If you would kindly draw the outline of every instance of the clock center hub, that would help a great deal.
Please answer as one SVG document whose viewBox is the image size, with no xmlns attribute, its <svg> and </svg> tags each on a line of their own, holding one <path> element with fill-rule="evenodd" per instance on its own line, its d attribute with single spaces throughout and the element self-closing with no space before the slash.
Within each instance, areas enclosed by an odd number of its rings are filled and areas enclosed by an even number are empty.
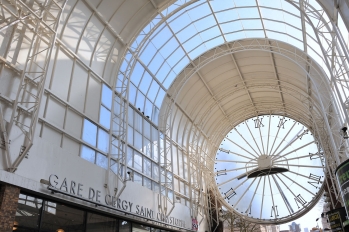
<svg viewBox="0 0 349 232">
<path fill-rule="evenodd" d="M 258 168 L 261 169 L 269 168 L 271 167 L 273 162 L 272 161 L 271 157 L 267 155 L 263 155 L 259 156 L 257 161 L 258 165 Z"/>
</svg>

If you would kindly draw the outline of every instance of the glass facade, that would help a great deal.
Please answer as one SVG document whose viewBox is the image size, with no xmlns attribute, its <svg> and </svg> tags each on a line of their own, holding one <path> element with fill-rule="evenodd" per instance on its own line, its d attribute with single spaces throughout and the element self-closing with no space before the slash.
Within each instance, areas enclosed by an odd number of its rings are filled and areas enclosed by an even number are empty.
<svg viewBox="0 0 349 232">
<path fill-rule="evenodd" d="M 19 197 L 14 226 L 13 230 L 20 232 L 122 232 L 145 231 L 164 232 L 166 231 L 117 218 L 103 215 L 69 206 L 65 204 L 53 202 L 36 197 L 30 196 L 22 193 Z"/>
<path fill-rule="evenodd" d="M 160 152 L 164 152 L 163 142 L 163 135 L 160 134 L 158 127 L 149 115 L 140 108 L 136 108 L 137 105 L 129 104 L 127 111 L 128 118 L 127 133 L 127 146 L 126 150 L 127 156 L 127 171 L 133 174 L 131 180 L 149 189 L 172 198 L 175 190 L 176 201 L 188 206 L 189 196 L 188 162 L 187 155 L 182 147 L 178 148 L 172 150 L 173 156 L 173 160 L 166 161 L 173 164 L 173 173 L 167 172 L 165 177 L 162 165 L 165 161 Z M 108 154 L 110 154 L 110 169 L 117 175 L 117 164 L 119 156 L 118 151 L 112 151 L 117 147 L 118 139 L 114 139 L 111 152 L 109 146 L 109 139 L 112 104 L 112 91 L 107 85 L 103 84 L 101 94 L 101 102 L 99 116 L 99 122 L 97 123 L 85 118 L 83 122 L 83 128 L 81 138 L 83 142 L 80 148 L 80 157 L 105 169 L 108 169 Z M 115 103 L 113 117 L 117 117 L 119 108 L 119 103 Z M 113 133 L 118 127 L 114 124 Z M 172 183 L 172 179 L 176 186 L 170 184 L 163 183 Z"/>
<path fill-rule="evenodd" d="M 188 1 L 183 0 L 177 2 L 160 12 L 138 35 L 127 50 L 121 65 L 114 90 L 105 84 L 101 85 L 98 121 L 86 117 L 83 121 L 80 150 L 80 157 L 105 169 L 109 167 L 116 174 L 122 175 L 123 169 L 132 174 L 131 180 L 149 189 L 167 196 L 171 199 L 174 193 L 177 202 L 187 205 L 194 191 L 190 191 L 190 182 L 195 183 L 195 176 L 191 172 L 188 156 L 189 147 L 184 138 L 172 136 L 173 148 L 164 147 L 164 140 L 158 127 L 160 109 L 167 92 L 175 79 L 188 64 L 192 64 L 196 58 L 213 48 L 225 43 L 248 38 L 269 38 L 290 44 L 308 53 L 318 64 L 324 64 L 324 60 L 320 52 L 320 48 L 309 20 L 304 20 L 298 8 L 287 1 L 279 0 L 272 3 L 268 1 L 223 1 L 219 3 L 212 1 L 199 1 L 186 5 Z M 115 149 L 122 141 L 116 138 L 122 129 L 119 124 L 113 123 L 113 119 L 121 115 L 120 107 L 121 101 L 119 95 L 127 100 L 127 124 L 124 132 L 127 136 L 126 152 L 127 160 L 127 168 L 118 163 L 122 151 Z M 343 34 L 346 45 L 348 40 L 343 20 L 339 14 L 338 27 Z M 125 96 L 121 90 L 126 86 L 127 78 L 129 82 Z M 316 8 L 322 8 L 315 0 L 310 3 Z M 161 167 L 167 166 L 167 172 Z M 163 154 L 167 152 L 166 161 Z"/>
</svg>

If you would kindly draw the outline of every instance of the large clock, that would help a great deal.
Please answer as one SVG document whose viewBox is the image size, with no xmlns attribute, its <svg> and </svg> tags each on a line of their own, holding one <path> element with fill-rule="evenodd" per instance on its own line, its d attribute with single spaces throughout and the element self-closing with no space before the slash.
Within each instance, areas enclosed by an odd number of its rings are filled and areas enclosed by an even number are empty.
<svg viewBox="0 0 349 232">
<path fill-rule="evenodd" d="M 320 146 L 310 130 L 300 122 L 287 117 L 275 115 L 267 115 L 252 118 L 241 123 L 231 130 L 222 142 L 217 153 L 215 163 L 215 170 L 217 189 L 220 198 L 225 208 L 242 216 L 249 220 L 259 223 L 278 224 L 291 221 L 301 216 L 310 210 L 320 197 L 324 178 L 324 155 Z"/>
</svg>

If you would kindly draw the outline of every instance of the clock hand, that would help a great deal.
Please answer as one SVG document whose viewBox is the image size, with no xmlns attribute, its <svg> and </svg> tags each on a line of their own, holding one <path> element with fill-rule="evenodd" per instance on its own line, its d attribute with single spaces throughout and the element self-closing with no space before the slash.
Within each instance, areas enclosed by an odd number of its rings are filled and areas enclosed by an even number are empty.
<svg viewBox="0 0 349 232">
<path fill-rule="evenodd" d="M 245 173 L 238 176 L 237 179 L 239 180 L 244 178 L 249 175 L 249 174 L 259 170 L 259 168 L 257 167 Z"/>
</svg>

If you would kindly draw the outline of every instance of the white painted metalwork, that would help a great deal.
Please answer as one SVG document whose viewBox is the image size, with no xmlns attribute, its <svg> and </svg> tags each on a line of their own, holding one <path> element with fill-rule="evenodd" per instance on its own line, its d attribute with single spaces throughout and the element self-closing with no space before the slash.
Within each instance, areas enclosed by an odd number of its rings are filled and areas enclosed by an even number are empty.
<svg viewBox="0 0 349 232">
<path fill-rule="evenodd" d="M 15 1 L 1 1 L 0 7 L 3 21 L 6 25 L 1 28 L 7 36 L 6 40 L 8 50 L 11 46 L 12 39 L 19 35 L 20 40 L 17 44 L 15 54 L 10 60 L 14 66 L 17 62 L 18 54 L 21 49 L 21 43 L 24 38 L 24 32 L 27 36 L 29 45 L 24 65 L 20 69 L 20 79 L 18 88 L 15 99 L 12 103 L 12 113 L 7 125 L 3 117 L 3 112 L 1 112 L 1 126 L 9 171 L 15 172 L 18 166 L 29 151 L 33 143 L 36 126 L 38 119 L 39 108 L 42 100 L 47 71 L 53 47 L 55 43 L 58 25 L 62 11 L 67 1 L 56 1 L 52 0 L 40 1 L 33 1 L 26 3 L 20 0 Z M 11 140 L 17 137 L 18 128 L 24 136 L 23 141 L 18 156 L 10 153 L 9 145 Z M 2 62 L 2 69 L 8 62 Z M 7 58 L 9 52 L 6 52 L 4 58 Z"/>
<path fill-rule="evenodd" d="M 337 27 L 337 8 L 329 17 L 316 1 L 294 0 L 266 2 L 262 1 L 227 1 L 226 5 L 207 0 L 195 1 L 163 1 L 151 0 L 142 2 L 132 15 L 118 24 L 112 21 L 114 16 L 119 14 L 125 1 L 108 12 L 108 17 L 102 14 L 104 1 L 79 0 L 71 4 L 71 9 L 76 9 L 80 3 L 89 11 L 86 21 L 81 24 L 81 32 L 89 31 L 89 23 L 96 19 L 103 27 L 95 39 L 100 42 L 107 31 L 113 39 L 106 60 L 110 60 L 114 49 L 118 48 L 116 67 L 112 77 L 107 77 L 107 61 L 100 72 L 94 68 L 94 54 L 98 53 L 98 46 L 93 44 L 87 58 L 81 55 L 80 47 L 83 43 L 84 33 L 77 35 L 77 45 L 72 48 L 63 34 L 55 41 L 57 27 L 65 2 L 56 0 L 4 1 L 0 2 L 1 31 L 4 35 L 0 51 L 4 54 L 1 58 L 1 76 L 5 66 L 19 76 L 20 83 L 15 98 L 0 96 L 0 124 L 2 140 L 1 146 L 7 153 L 7 168 L 14 172 L 28 152 L 33 142 L 40 103 L 44 101 L 43 93 L 47 94 L 44 116 L 39 121 L 53 128 L 64 136 L 68 136 L 81 146 L 89 144 L 67 131 L 64 124 L 63 128 L 45 118 L 48 102 L 54 98 L 65 107 L 65 115 L 70 108 L 83 118 L 90 119 L 86 112 L 81 112 L 67 100 L 60 97 L 51 89 L 52 80 L 44 92 L 45 78 L 52 50 L 57 44 L 56 61 L 61 50 L 73 59 L 73 69 L 79 65 L 98 81 L 112 88 L 113 102 L 111 109 L 112 117 L 109 130 L 96 121 L 95 125 L 109 133 L 109 152 L 102 152 L 97 148 L 92 148 L 108 156 L 108 168 L 106 174 L 107 187 L 115 187 L 119 196 L 132 176 L 128 176 L 126 150 L 129 145 L 128 136 L 128 109 L 130 105 L 136 109 L 136 97 L 142 94 L 152 104 L 151 115 L 143 115 L 160 128 L 158 146 L 160 158 L 158 165 L 160 172 L 159 205 L 162 212 L 168 214 L 174 209 L 176 196 L 185 200 L 192 210 L 192 217 L 206 217 L 211 226 L 219 222 L 219 193 L 215 182 L 214 159 L 220 143 L 230 130 L 246 119 L 262 115 L 280 115 L 293 118 L 309 128 L 319 142 L 319 146 L 326 155 L 326 174 L 335 184 L 334 171 L 338 164 L 348 157 L 347 142 L 339 132 L 349 120 L 348 111 L 349 93 L 347 80 L 349 52 Z M 175 179 L 181 182 L 188 192 L 177 192 L 174 186 Z M 142 81 L 146 80 L 146 75 L 137 73 L 138 64 L 152 80 L 144 87 Z M 271 147 L 255 147 L 256 152 L 266 153 Z M 179 149 L 185 158 L 180 162 L 174 149 Z M 23 136 L 23 144 L 13 140 L 20 132 Z M 18 145 L 19 157 L 8 152 Z M 266 178 L 259 185 L 266 185 L 276 179 Z M 184 173 L 174 174 L 174 169 L 181 165 Z M 144 113 L 148 103 L 145 99 L 140 107 Z M 130 96 L 132 85 L 136 88 L 135 96 Z M 337 186 L 332 186 L 333 193 L 338 198 Z M 63 32 L 69 26 L 67 19 L 62 28 Z M 65 17 L 70 18 L 75 10 L 70 10 Z M 117 165 L 117 172 L 113 174 L 110 168 Z M 139 15 L 145 16 L 145 20 L 137 22 Z M 175 44 L 172 48 L 166 47 L 171 41 Z M 162 67 L 169 69 L 168 73 L 160 71 Z M 18 59 L 26 60 L 22 66 Z M 149 13 L 142 12 L 149 6 Z M 155 82 L 155 90 L 149 86 Z M 256 141 L 248 141 L 251 147 Z M 83 104 L 88 104 L 86 95 Z M 140 93 L 141 87 L 147 89 Z M 138 76 L 132 80 L 133 74 Z M 213 208 L 215 213 L 210 215 Z"/>
<path fill-rule="evenodd" d="M 272 115 L 264 115 L 249 119 L 236 126 L 223 140 L 215 161 L 216 182 L 224 202 L 225 207 L 252 220 L 256 218 L 270 222 L 286 220 L 298 211 L 307 211 L 311 209 L 312 199 L 320 197 L 316 193 L 321 189 L 324 182 L 325 158 L 323 153 L 317 149 L 321 148 L 305 126 L 296 121 L 284 116 Z M 262 191 L 263 187 L 260 183 L 265 183 L 265 191 Z"/>
</svg>

